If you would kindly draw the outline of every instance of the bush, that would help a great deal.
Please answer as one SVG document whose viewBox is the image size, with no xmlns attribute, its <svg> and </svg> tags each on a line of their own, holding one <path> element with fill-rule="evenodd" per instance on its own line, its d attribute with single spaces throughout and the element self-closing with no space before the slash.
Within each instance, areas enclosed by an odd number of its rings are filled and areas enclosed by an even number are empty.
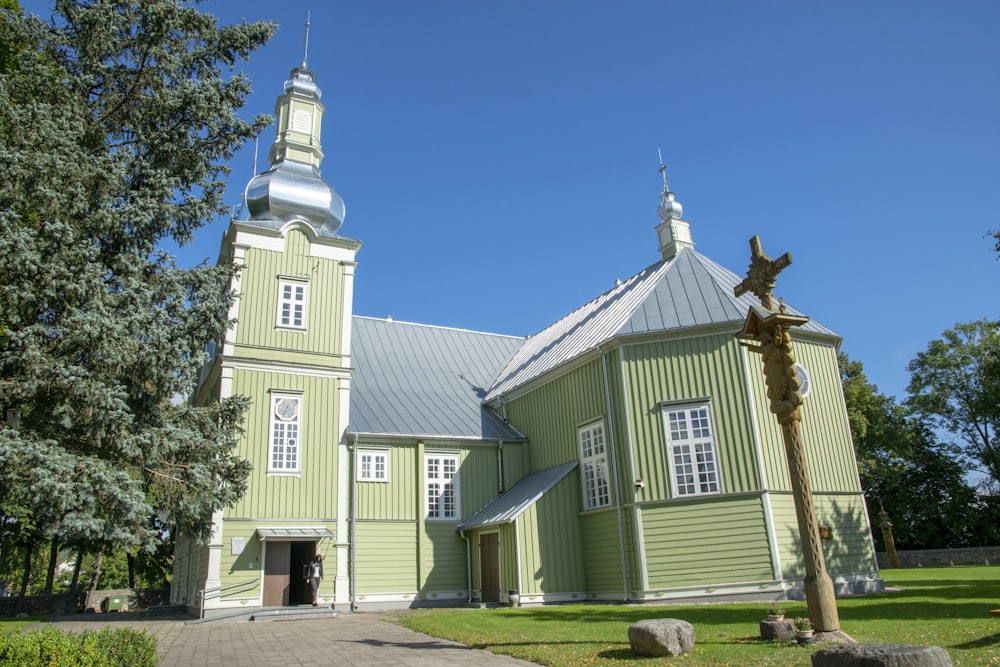
<svg viewBox="0 0 1000 667">
<path fill-rule="evenodd" d="M 15 665 L 23 667 L 154 667 L 159 663 L 156 640 L 145 632 L 126 628 L 105 628 L 101 630 L 67 635 L 54 628 L 50 627 L 36 632 L 0 635 L 0 665 Z"/>
</svg>

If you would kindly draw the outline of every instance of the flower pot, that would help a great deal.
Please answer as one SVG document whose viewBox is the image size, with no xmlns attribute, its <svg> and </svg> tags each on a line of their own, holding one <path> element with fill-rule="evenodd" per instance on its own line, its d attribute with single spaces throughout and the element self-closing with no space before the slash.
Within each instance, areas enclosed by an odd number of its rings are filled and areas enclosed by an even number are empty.
<svg viewBox="0 0 1000 667">
<path fill-rule="evenodd" d="M 781 621 L 784 619 L 784 615 L 774 614 L 769 614 L 768 617 L 768 621 Z"/>
<path fill-rule="evenodd" d="M 796 641 L 800 644 L 809 644 L 813 642 L 813 630 L 796 630 L 795 633 L 796 637 Z"/>
</svg>

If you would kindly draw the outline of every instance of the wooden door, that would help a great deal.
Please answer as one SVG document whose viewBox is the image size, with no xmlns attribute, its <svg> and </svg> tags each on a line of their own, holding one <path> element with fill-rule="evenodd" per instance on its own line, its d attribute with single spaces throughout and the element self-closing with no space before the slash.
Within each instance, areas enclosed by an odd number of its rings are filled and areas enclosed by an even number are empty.
<svg viewBox="0 0 1000 667">
<path fill-rule="evenodd" d="M 286 541 L 266 541 L 265 546 L 265 567 L 262 606 L 286 606 L 289 602 L 290 569 L 291 561 L 291 543 Z"/>
<path fill-rule="evenodd" d="M 500 603 L 499 549 L 499 533 L 489 533 L 480 535 L 479 541 L 480 555 L 480 577 L 482 602 Z"/>
</svg>

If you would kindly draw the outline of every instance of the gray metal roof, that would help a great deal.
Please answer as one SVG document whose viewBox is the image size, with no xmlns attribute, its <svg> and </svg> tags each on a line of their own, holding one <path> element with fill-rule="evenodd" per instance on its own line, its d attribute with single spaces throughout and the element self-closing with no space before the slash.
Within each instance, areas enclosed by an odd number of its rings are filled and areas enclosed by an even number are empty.
<svg viewBox="0 0 1000 667">
<path fill-rule="evenodd" d="M 523 342 L 524 338 L 356 316 L 352 320 L 351 362 L 355 369 L 352 377 L 349 431 L 354 433 L 498 440 L 525 440 L 522 435 L 482 405 L 482 400 L 498 371 Z"/>
<path fill-rule="evenodd" d="M 511 523 L 579 464 L 576 460 L 564 464 L 539 471 L 524 477 L 502 495 L 491 502 L 464 521 L 458 524 L 457 529 L 464 530 Z"/>
<path fill-rule="evenodd" d="M 690 248 L 683 248 L 674 258 L 654 264 L 616 286 L 528 339 L 509 361 L 486 396 L 488 402 L 579 356 L 616 336 L 678 330 L 690 327 L 729 323 L 740 324 L 745 320 L 749 307 L 758 303 L 753 295 L 733 296 L 733 289 L 743 279 Z M 811 319 L 800 330 L 836 337 L 836 333 Z M 788 313 L 802 314 L 789 306 Z"/>
</svg>

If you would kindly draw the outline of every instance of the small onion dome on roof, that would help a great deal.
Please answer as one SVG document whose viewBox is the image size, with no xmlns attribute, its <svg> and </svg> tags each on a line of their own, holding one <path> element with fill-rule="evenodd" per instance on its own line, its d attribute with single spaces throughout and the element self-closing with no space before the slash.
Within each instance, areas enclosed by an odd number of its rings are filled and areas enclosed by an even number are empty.
<svg viewBox="0 0 1000 667">
<path fill-rule="evenodd" d="M 683 211 L 682 205 L 674 199 L 675 195 L 674 193 L 665 188 L 661 195 L 661 202 L 658 211 L 661 220 L 666 221 L 673 219 L 682 219 Z"/>
</svg>

